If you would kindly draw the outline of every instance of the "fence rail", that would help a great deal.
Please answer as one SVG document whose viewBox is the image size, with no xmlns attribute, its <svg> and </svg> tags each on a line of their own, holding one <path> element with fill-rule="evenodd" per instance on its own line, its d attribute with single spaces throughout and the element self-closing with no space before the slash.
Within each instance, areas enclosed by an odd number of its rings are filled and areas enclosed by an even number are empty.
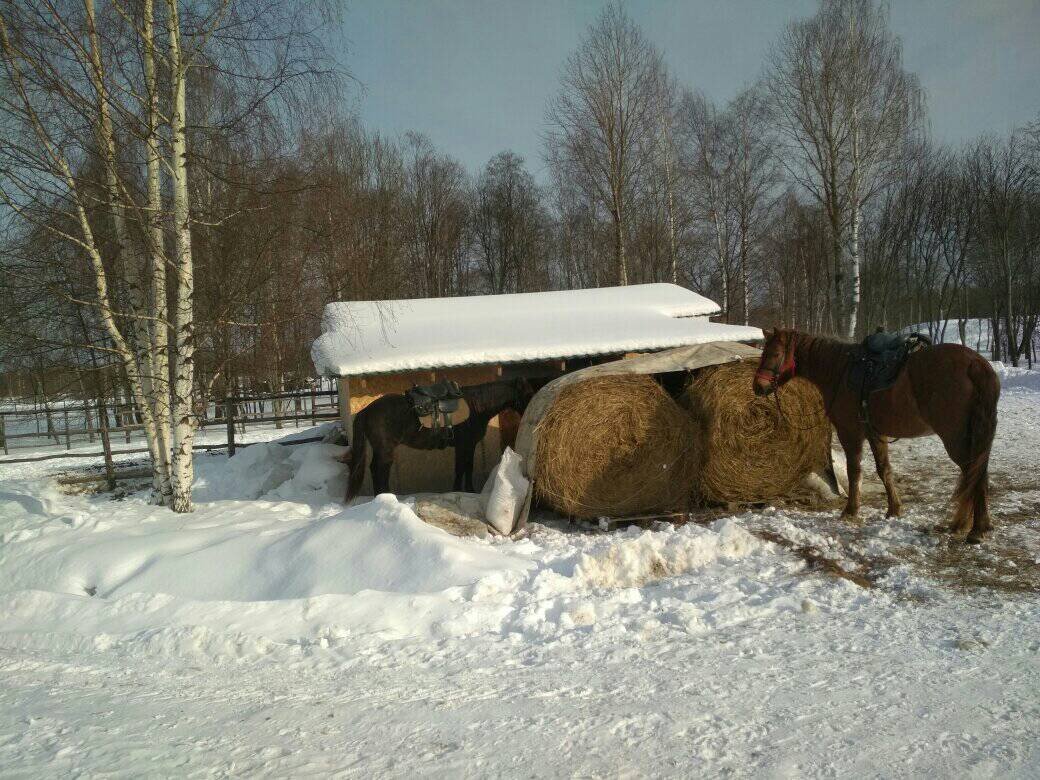
<svg viewBox="0 0 1040 780">
<path fill-rule="evenodd" d="M 64 447 L 65 451 L 24 457 L 8 457 L 0 458 L 0 463 L 23 463 L 65 458 L 104 457 L 106 473 L 114 475 L 113 456 L 148 452 L 147 447 L 112 450 L 112 436 L 123 436 L 127 445 L 144 430 L 137 407 L 127 404 L 109 405 L 102 401 L 84 402 L 78 405 L 38 406 L 30 410 L 0 410 L 0 449 L 7 456 L 18 450 L 56 448 Z M 339 391 L 313 389 L 258 395 L 229 397 L 217 402 L 210 402 L 201 411 L 196 424 L 199 430 L 221 427 L 226 431 L 225 442 L 196 444 L 193 449 L 206 450 L 227 448 L 229 457 L 240 447 L 249 445 L 235 439 L 246 434 L 251 426 L 274 424 L 278 429 L 290 423 L 293 427 L 310 426 L 339 418 Z M 101 442 L 102 451 L 72 452 L 74 439 L 79 443 L 86 439 L 88 443 Z"/>
</svg>

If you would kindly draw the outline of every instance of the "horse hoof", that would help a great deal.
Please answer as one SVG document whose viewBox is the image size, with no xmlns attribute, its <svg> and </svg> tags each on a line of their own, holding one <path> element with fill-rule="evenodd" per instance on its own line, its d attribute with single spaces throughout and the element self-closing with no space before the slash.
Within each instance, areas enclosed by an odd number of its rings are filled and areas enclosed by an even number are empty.
<svg viewBox="0 0 1040 780">
<path fill-rule="evenodd" d="M 892 510 L 888 510 L 886 513 L 886 518 L 890 519 L 897 518 L 902 516 L 902 508 Z"/>
<path fill-rule="evenodd" d="M 964 540 L 965 544 L 970 545 L 980 545 L 984 540 L 984 536 L 980 535 L 969 534 Z"/>
</svg>

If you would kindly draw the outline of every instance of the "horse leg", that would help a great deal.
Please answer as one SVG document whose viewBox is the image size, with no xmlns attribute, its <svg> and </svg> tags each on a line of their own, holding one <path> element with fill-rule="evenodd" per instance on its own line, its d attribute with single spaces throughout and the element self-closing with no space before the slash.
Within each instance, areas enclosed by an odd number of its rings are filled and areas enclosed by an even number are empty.
<svg viewBox="0 0 1040 780">
<path fill-rule="evenodd" d="M 455 489 L 470 492 L 475 492 L 473 484 L 473 477 L 474 445 L 470 440 L 456 440 L 455 459 Z"/>
<path fill-rule="evenodd" d="M 473 477 L 474 467 L 474 459 L 475 445 L 466 447 L 465 468 L 464 472 L 466 489 L 469 492 L 475 492 Z"/>
<path fill-rule="evenodd" d="M 988 466 L 997 423 L 997 406 L 1000 389 L 999 382 L 986 364 L 981 361 L 968 370 L 974 386 L 973 402 L 970 421 L 971 457 L 967 472 L 968 476 L 967 490 L 972 502 L 973 526 L 966 539 L 967 543 L 979 543 L 992 528 L 992 521 L 989 514 L 987 497 L 989 485 Z"/>
<path fill-rule="evenodd" d="M 864 438 L 862 432 L 843 431 L 839 429 L 838 436 L 845 454 L 849 485 L 848 490 L 848 500 L 845 508 L 842 513 L 842 519 L 852 520 L 857 517 L 860 505 L 861 478 L 861 462 Z"/>
<path fill-rule="evenodd" d="M 902 506 L 894 481 L 893 472 L 890 464 L 887 440 L 876 434 L 872 434 L 868 438 L 874 459 L 877 473 L 884 485 L 887 497 L 887 511 L 886 516 L 890 518 L 901 516 Z"/>
<path fill-rule="evenodd" d="M 456 426 L 456 437 L 454 445 L 454 476 L 453 491 L 463 491 L 466 470 L 464 454 L 466 448 L 461 436 L 459 434 L 459 428 Z"/>
<path fill-rule="evenodd" d="M 373 494 L 377 495 L 390 492 L 389 477 L 393 461 L 392 457 L 386 458 L 383 453 L 374 451 L 370 468 L 372 477 L 373 487 Z"/>
<path fill-rule="evenodd" d="M 965 434 L 962 439 L 948 444 L 944 441 L 948 453 L 961 470 L 961 476 L 954 494 L 954 518 L 947 530 L 956 538 L 963 539 L 970 544 L 978 544 L 992 528 L 992 521 L 988 509 L 988 466 L 989 454 L 988 449 L 980 453 L 973 451 L 970 440 L 970 434 Z"/>
<path fill-rule="evenodd" d="M 979 543 L 992 529 L 992 521 L 988 508 L 988 484 L 977 486 L 974 493 L 973 502 L 973 526 L 966 540 L 969 543 Z"/>
<path fill-rule="evenodd" d="M 970 436 L 967 430 L 960 430 L 955 433 L 940 435 L 949 458 L 962 470 L 954 496 L 954 514 L 951 522 L 947 526 L 938 525 L 936 530 L 945 530 L 958 539 L 965 539 L 973 527 L 973 505 L 969 489 L 969 474 L 971 462 L 970 451 Z"/>
</svg>

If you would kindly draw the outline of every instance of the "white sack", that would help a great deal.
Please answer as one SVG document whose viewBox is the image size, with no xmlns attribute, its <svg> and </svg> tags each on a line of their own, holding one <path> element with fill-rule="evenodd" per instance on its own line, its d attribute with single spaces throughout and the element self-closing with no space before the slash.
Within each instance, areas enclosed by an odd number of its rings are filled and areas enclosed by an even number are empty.
<svg viewBox="0 0 1040 780">
<path fill-rule="evenodd" d="M 485 518 L 488 524 L 505 536 L 511 533 L 522 510 L 529 487 L 529 482 L 522 472 L 522 458 L 508 446 L 503 453 L 500 461 L 490 475 L 482 493 L 482 498 L 486 496 L 485 509 Z"/>
</svg>

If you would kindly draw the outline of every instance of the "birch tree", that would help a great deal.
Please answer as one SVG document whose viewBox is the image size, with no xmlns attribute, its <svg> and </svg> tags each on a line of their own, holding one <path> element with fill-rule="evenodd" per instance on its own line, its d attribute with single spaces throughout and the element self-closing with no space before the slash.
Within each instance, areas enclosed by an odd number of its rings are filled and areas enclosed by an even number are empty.
<svg viewBox="0 0 1040 780">
<path fill-rule="evenodd" d="M 0 199 L 19 219 L 27 233 L 42 232 L 67 246 L 91 284 L 88 295 L 54 286 L 40 289 L 76 307 L 85 330 L 99 329 L 104 339 L 87 338 L 77 347 L 117 359 L 142 422 L 152 462 L 155 500 L 179 512 L 191 511 L 192 445 L 196 423 L 193 207 L 190 183 L 193 160 L 212 170 L 215 161 L 196 154 L 191 131 L 191 84 L 237 83 L 243 99 L 228 102 L 230 114 L 195 131 L 232 138 L 249 125 L 252 117 L 286 111 L 293 103 L 288 97 L 314 76 L 314 63 L 299 60 L 297 48 L 317 38 L 307 22 L 313 7 L 256 0 L 145 0 L 131 5 L 113 0 L 46 0 L 36 5 L 0 0 L 0 108 L 6 128 L 0 140 L 0 165 L 9 175 L 0 180 Z"/>
<path fill-rule="evenodd" d="M 835 316 L 834 329 L 849 337 L 855 335 L 860 298 L 860 234 L 865 206 L 888 184 L 903 159 L 914 147 L 923 96 L 915 78 L 903 69 L 900 41 L 889 32 L 887 12 L 872 0 L 824 0 L 814 17 L 790 23 L 773 50 L 769 84 L 775 126 L 786 147 L 785 164 L 792 179 L 822 206 L 828 221 L 833 248 L 831 290 Z"/>
</svg>

